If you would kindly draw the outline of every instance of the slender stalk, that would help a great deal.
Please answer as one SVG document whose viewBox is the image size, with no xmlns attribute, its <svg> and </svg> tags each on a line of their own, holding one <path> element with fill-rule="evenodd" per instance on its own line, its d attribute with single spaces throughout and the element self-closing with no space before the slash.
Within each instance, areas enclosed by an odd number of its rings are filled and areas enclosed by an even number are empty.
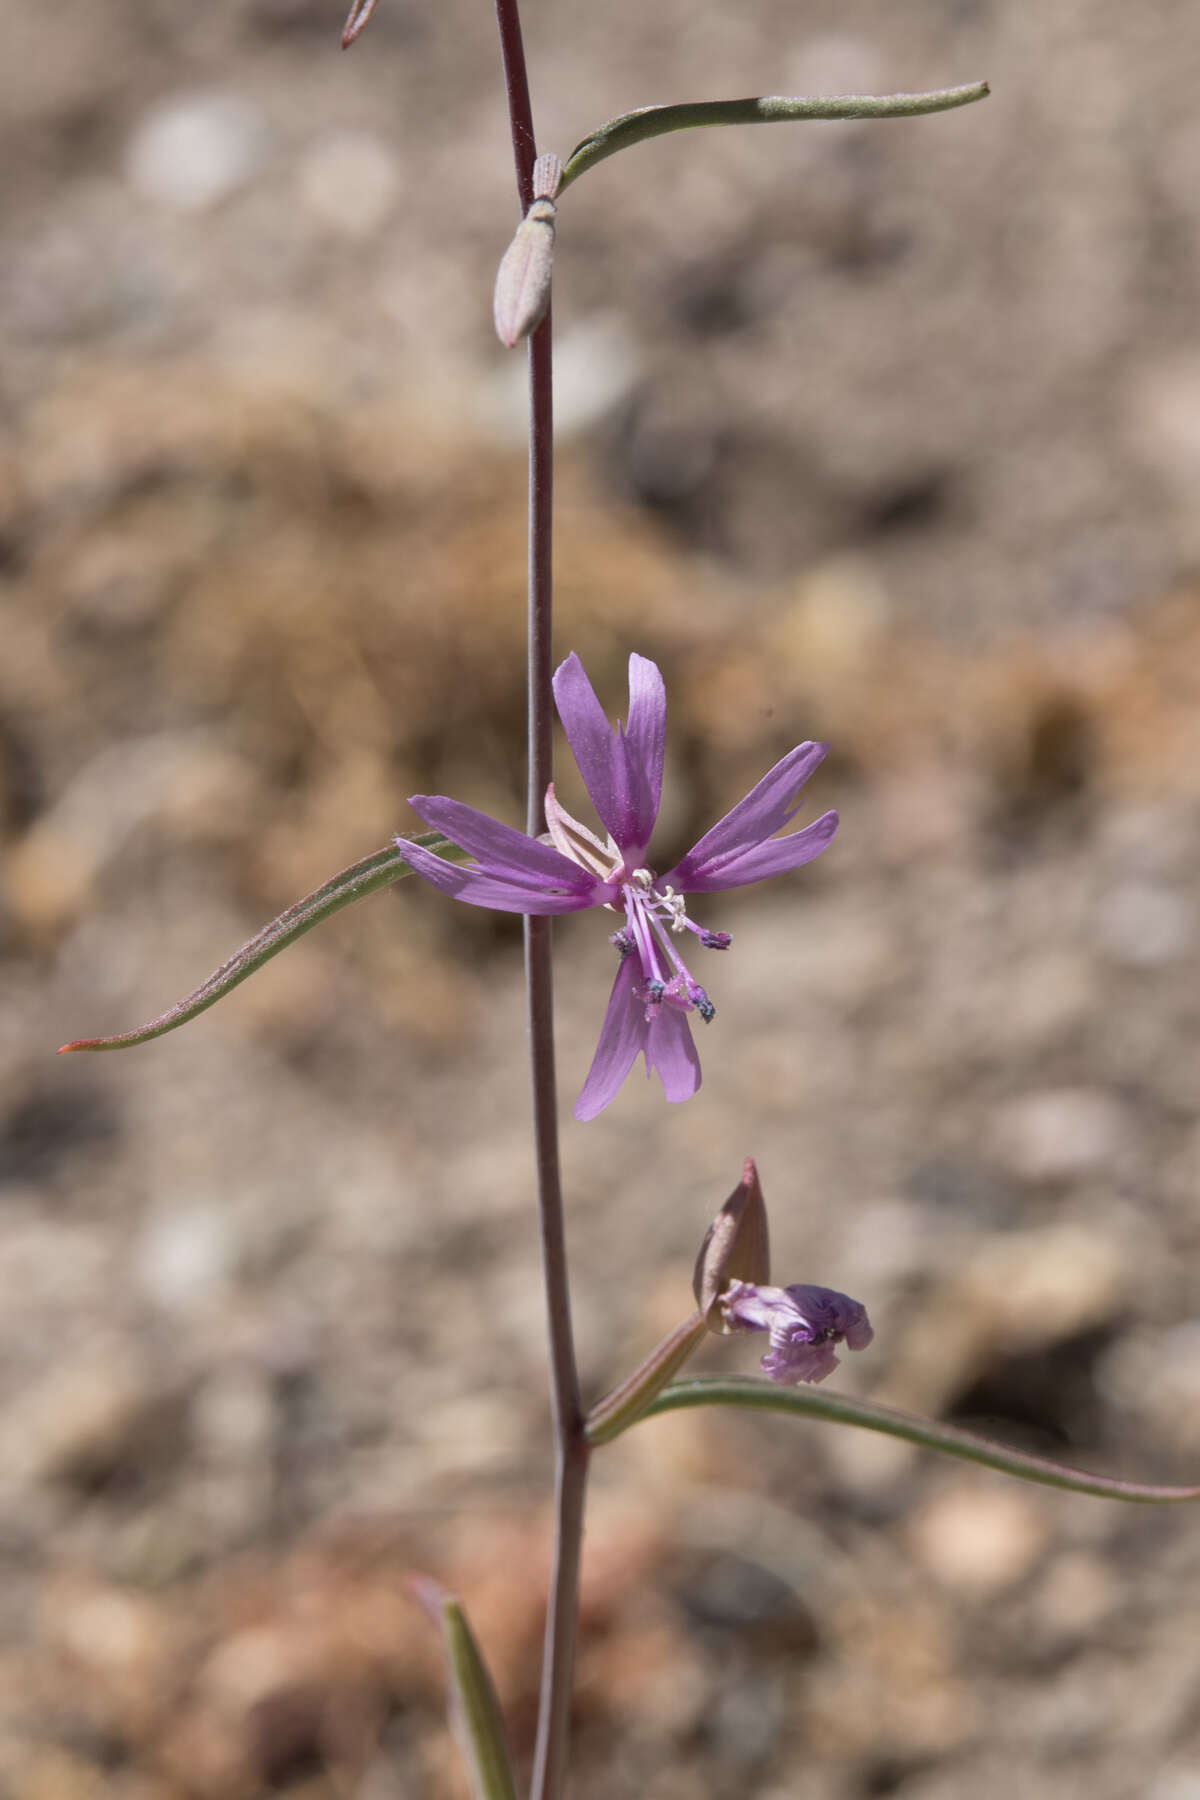
<svg viewBox="0 0 1200 1800">
<path fill-rule="evenodd" d="M 517 0 L 496 0 L 496 14 L 500 40 L 503 71 L 514 153 L 516 178 L 521 210 L 526 211 L 532 200 L 532 170 L 537 153 L 518 5 Z"/>
<path fill-rule="evenodd" d="M 585 1437 L 572 1330 L 558 1138 L 554 1047 L 551 919 L 525 918 L 525 960 L 535 1158 L 550 1357 L 552 1415 L 556 1449 L 555 1537 L 547 1615 L 531 1800 L 560 1800 L 564 1790 L 577 1622 L 579 1573 L 589 1447 Z M 528 761 L 527 828 L 534 835 L 544 830 L 543 799 L 552 771 L 552 326 L 549 312 L 528 341 L 530 392 L 528 567 Z M 517 0 L 495 0 L 521 210 L 530 205 L 536 147 Z"/>
<path fill-rule="evenodd" d="M 532 1800 L 560 1800 L 565 1777 L 576 1633 L 580 1557 L 589 1446 L 585 1437 L 573 1338 L 559 1158 L 552 1004 L 552 919 L 528 916 L 525 921 L 526 975 L 536 1167 L 549 1343 L 553 1426 L 556 1445 L 555 1540 L 546 1625 Z M 552 454 L 551 318 L 548 314 L 529 341 L 531 404 L 529 546 L 529 754 L 528 829 L 534 834 L 544 828 L 543 798 L 551 770 L 551 553 Z"/>
</svg>

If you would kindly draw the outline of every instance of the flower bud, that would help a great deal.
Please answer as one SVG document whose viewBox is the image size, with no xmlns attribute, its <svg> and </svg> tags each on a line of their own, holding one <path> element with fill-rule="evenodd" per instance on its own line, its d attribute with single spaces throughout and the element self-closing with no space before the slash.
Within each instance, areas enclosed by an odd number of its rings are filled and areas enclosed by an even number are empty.
<svg viewBox="0 0 1200 1800">
<path fill-rule="evenodd" d="M 494 293 L 494 323 L 500 341 L 510 348 L 536 328 L 545 313 L 550 298 L 556 211 L 554 202 L 561 180 L 561 162 L 553 153 L 538 156 L 532 174 L 533 200 L 499 266 Z"/>
<path fill-rule="evenodd" d="M 556 210 L 552 200 L 540 199 L 533 202 L 521 223 L 499 266 L 494 293 L 493 315 L 496 333 L 508 349 L 534 330 L 544 316 L 550 299 Z"/>
<path fill-rule="evenodd" d="M 718 1305 L 722 1292 L 734 1281 L 763 1286 L 769 1282 L 769 1241 L 766 1208 L 753 1158 L 746 1158 L 741 1181 L 709 1227 L 696 1262 L 693 1284 L 697 1305 L 709 1331 L 721 1335 L 731 1330 Z"/>
</svg>

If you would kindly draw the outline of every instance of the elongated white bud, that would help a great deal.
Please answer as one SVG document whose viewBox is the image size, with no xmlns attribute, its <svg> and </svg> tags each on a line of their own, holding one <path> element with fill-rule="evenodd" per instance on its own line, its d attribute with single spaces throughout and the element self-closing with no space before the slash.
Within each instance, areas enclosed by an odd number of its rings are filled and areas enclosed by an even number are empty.
<svg viewBox="0 0 1200 1800">
<path fill-rule="evenodd" d="M 501 342 L 510 348 L 536 328 L 545 313 L 550 298 L 556 213 L 554 199 L 562 176 L 559 158 L 549 153 L 538 157 L 533 170 L 534 198 L 500 264 L 495 285 L 493 310 L 495 327 Z"/>
</svg>

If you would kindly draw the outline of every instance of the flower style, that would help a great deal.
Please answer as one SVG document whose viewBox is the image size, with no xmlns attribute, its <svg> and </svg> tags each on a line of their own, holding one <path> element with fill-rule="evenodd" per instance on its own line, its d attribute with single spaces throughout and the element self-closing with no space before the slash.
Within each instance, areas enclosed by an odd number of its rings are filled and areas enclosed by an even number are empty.
<svg viewBox="0 0 1200 1800">
<path fill-rule="evenodd" d="M 771 1345 L 759 1364 L 764 1373 L 785 1386 L 824 1381 L 840 1361 L 833 1348 L 844 1341 L 851 1351 L 866 1349 L 874 1335 L 864 1306 L 836 1290 L 804 1284 L 780 1288 L 756 1285 L 734 1280 L 721 1297 L 720 1308 L 728 1326 L 734 1330 L 768 1331 Z"/>
<path fill-rule="evenodd" d="M 628 723 L 611 727 L 576 654 L 562 662 L 553 679 L 555 701 L 572 753 L 607 837 L 604 841 L 561 808 L 551 784 L 545 799 L 547 836 L 538 840 L 447 797 L 416 795 L 408 802 L 425 823 L 476 858 L 472 867 L 448 862 L 401 837 L 397 843 L 414 872 L 445 893 L 476 906 L 530 915 L 553 915 L 602 906 L 625 917 L 611 938 L 621 957 L 592 1065 L 573 1111 L 578 1120 L 592 1119 L 610 1103 L 641 1053 L 648 1074 L 657 1072 L 669 1102 L 687 1100 L 700 1086 L 700 1066 L 687 1018 L 694 1011 L 709 1023 L 716 1009 L 679 954 L 678 940 L 690 932 L 704 949 L 729 949 L 730 934 L 703 929 L 688 916 L 684 896 L 738 887 L 803 865 L 827 847 L 839 822 L 833 810 L 787 837 L 774 837 L 798 812 L 797 792 L 822 760 L 828 746 L 807 741 L 791 751 L 662 877 L 646 865 L 649 842 L 659 809 L 664 757 L 666 704 L 662 676 L 656 664 L 636 654 L 630 657 Z"/>
</svg>

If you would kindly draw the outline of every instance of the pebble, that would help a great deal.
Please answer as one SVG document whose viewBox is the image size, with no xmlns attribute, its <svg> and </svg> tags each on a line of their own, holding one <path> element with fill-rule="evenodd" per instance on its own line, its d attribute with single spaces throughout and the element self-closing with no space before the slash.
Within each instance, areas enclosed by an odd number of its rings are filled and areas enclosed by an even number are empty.
<svg viewBox="0 0 1200 1800">
<path fill-rule="evenodd" d="M 1200 1767 L 1167 1769 L 1156 1778 L 1148 1791 L 1147 1800 L 1200 1800 Z"/>
<path fill-rule="evenodd" d="M 1194 908 L 1183 896 L 1166 887 L 1134 878 L 1109 889 L 1100 900 L 1095 923 L 1097 942 L 1113 961 L 1129 968 L 1148 969 L 1168 966 L 1180 960 L 1190 948 L 1194 938 Z"/>
<path fill-rule="evenodd" d="M 990 1598 L 1015 1585 L 1031 1571 L 1048 1542 L 1049 1525 L 1041 1506 L 1013 1488 L 985 1488 L 973 1481 L 958 1483 L 934 1495 L 915 1516 L 907 1533 L 912 1550 L 927 1571 L 942 1583 L 978 1599 Z"/>
<path fill-rule="evenodd" d="M 269 1380 L 251 1366 L 236 1366 L 213 1374 L 200 1388 L 192 1408 L 193 1437 L 198 1450 L 210 1460 L 254 1467 L 269 1451 L 276 1435 L 276 1410 Z"/>
<path fill-rule="evenodd" d="M 85 763 L 53 805 L 41 814 L 8 854 L 6 899 L 12 916 L 32 936 L 54 938 L 86 912 L 99 877 L 124 853 L 130 837 L 150 821 L 161 821 L 175 834 L 205 836 L 235 817 L 240 768 L 205 732 L 150 733 L 108 746 Z"/>
<path fill-rule="evenodd" d="M 124 171 L 131 186 L 144 198 L 180 215 L 197 214 L 208 210 L 246 186 L 265 159 L 268 137 L 265 119 L 258 110 L 240 97 L 218 90 L 195 90 L 161 102 L 142 117 L 127 146 Z"/>
<path fill-rule="evenodd" d="M 301 163 L 298 176 L 301 200 L 317 222 L 349 238 L 367 239 L 380 230 L 390 213 L 400 184 L 400 165 L 391 147 L 377 135 L 360 131 L 341 131 L 322 138 L 311 147 Z"/>
<path fill-rule="evenodd" d="M 136 1277 L 147 1298 L 166 1312 L 185 1312 L 203 1308 L 226 1290 L 232 1271 L 236 1249 L 231 1223 L 224 1213 L 213 1205 L 198 1203 L 166 1210 L 149 1218 L 134 1249 L 133 1264 Z"/>
<path fill-rule="evenodd" d="M 893 1437 L 866 1431 L 846 1431 L 827 1433 L 825 1453 L 837 1484 L 863 1497 L 895 1495 L 909 1477 L 919 1455 L 915 1447 Z"/>
<path fill-rule="evenodd" d="M 564 441 L 585 431 L 618 405 L 631 392 L 639 374 L 640 358 L 636 344 L 624 323 L 612 314 L 597 314 L 579 321 L 555 337 L 555 436 Z M 524 357 L 509 357 L 481 388 L 479 426 L 497 445 L 523 444 L 526 431 L 526 366 Z"/>
<path fill-rule="evenodd" d="M 967 1259 L 957 1262 L 926 1305 L 908 1311 L 897 1330 L 880 1397 L 912 1410 L 936 1414 L 998 1357 L 1018 1355 L 1049 1347 L 1114 1316 L 1129 1298 L 1131 1248 L 1121 1232 L 1092 1225 L 1065 1224 L 995 1235 L 983 1241 Z"/>
<path fill-rule="evenodd" d="M 1096 1005 L 1098 978 L 1094 960 L 1073 947 L 1049 946 L 1036 948 L 1019 966 L 1005 973 L 1006 1001 L 988 1026 L 994 1042 L 1014 1059 L 1047 1049 L 1086 1022 Z"/>
<path fill-rule="evenodd" d="M 1173 489 L 1180 500 L 1193 500 L 1200 489 L 1200 354 L 1189 350 L 1168 354 L 1138 369 L 1127 397 L 1126 414 L 1128 439 L 1146 467 Z"/>
<path fill-rule="evenodd" d="M 1098 1366 L 1097 1377 L 1102 1390 L 1114 1403 L 1147 1421 L 1164 1443 L 1192 1458 L 1200 1451 L 1200 1317 L 1176 1324 L 1164 1331 L 1145 1330 L 1129 1334 L 1116 1343 Z"/>
<path fill-rule="evenodd" d="M 1116 1611 L 1121 1603 L 1120 1581 L 1111 1566 L 1095 1554 L 1083 1550 L 1063 1552 L 1049 1565 L 1033 1599 L 1033 1618 L 1040 1636 L 1050 1645 L 1065 1644 L 1084 1639 L 1099 1630 Z"/>
<path fill-rule="evenodd" d="M 1121 1234 L 1103 1229 L 1098 1222 L 1086 1226 L 1066 1222 L 1049 1227 L 1000 1235 L 985 1241 L 967 1262 L 956 1285 L 963 1306 L 980 1322 L 984 1334 L 999 1348 L 1010 1353 L 1049 1346 L 1107 1320 L 1129 1294 L 1130 1248 Z"/>
<path fill-rule="evenodd" d="M 311 1673 L 310 1646 L 282 1628 L 267 1625 L 248 1627 L 218 1644 L 199 1674 L 198 1685 L 205 1698 L 210 1699 L 222 1713 L 243 1720 L 259 1703 L 305 1680 Z"/>
<path fill-rule="evenodd" d="M 116 1347 L 94 1350 L 80 1359 L 64 1361 L 24 1392 L 5 1417 L 0 1444 L 0 1462 L 10 1475 L 29 1484 L 58 1480 L 90 1482 L 111 1472 L 132 1452 L 153 1397 L 145 1377 L 125 1351 Z"/>
<path fill-rule="evenodd" d="M 1126 1147 L 1129 1133 L 1125 1113 L 1118 1101 L 1102 1089 L 1081 1087 L 1045 1090 L 1025 1095 L 1004 1104 L 993 1118 L 992 1139 L 995 1156 L 1014 1175 L 1032 1184 L 1062 1183 L 1087 1177 L 1109 1167 Z"/>
<path fill-rule="evenodd" d="M 167 1616 L 149 1597 L 117 1587 L 72 1579 L 54 1586 L 46 1599 L 41 1628 L 56 1650 L 71 1661 L 93 1690 L 118 1703 L 127 1720 L 146 1726 L 146 1713 L 162 1700 L 161 1689 L 169 1671 L 170 1629 Z"/>
</svg>

